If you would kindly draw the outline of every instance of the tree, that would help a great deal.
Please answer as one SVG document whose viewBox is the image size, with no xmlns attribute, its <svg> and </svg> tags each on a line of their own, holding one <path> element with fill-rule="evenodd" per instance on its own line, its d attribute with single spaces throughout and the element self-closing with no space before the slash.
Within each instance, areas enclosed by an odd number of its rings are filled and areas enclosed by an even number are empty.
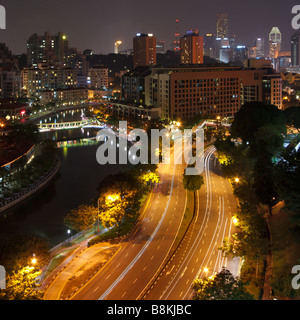
<svg viewBox="0 0 300 320">
<path fill-rule="evenodd" d="M 269 133 L 276 136 L 280 136 L 286 132 L 285 118 L 281 110 L 279 110 L 276 106 L 272 105 L 268 105 L 263 103 L 257 102 L 251 102 L 243 105 L 240 109 L 236 114 L 231 128 L 231 134 L 233 138 L 241 138 L 244 144 L 249 143 L 250 147 L 256 146 L 257 140 L 259 138 L 263 139 L 264 138 L 270 139 L 270 137 L 264 137 L 259 134 L 258 130 L 267 125 Z"/>
<path fill-rule="evenodd" d="M 264 158 L 259 161 L 257 161 L 254 167 L 254 187 L 258 201 L 262 204 L 267 206 L 269 211 L 270 216 L 272 213 L 272 207 L 276 204 L 278 199 L 278 195 L 276 187 L 274 182 L 273 171 L 273 165 L 269 159 Z"/>
<path fill-rule="evenodd" d="M 299 185 L 300 177 L 300 147 L 297 151 L 293 147 L 289 147 L 281 154 L 280 160 L 274 168 L 275 184 L 277 188 L 279 195 L 284 202 L 289 211 L 296 213 L 300 219 L 299 211 L 300 213 L 300 183 Z"/>
<path fill-rule="evenodd" d="M 140 178 L 143 182 L 147 183 L 151 182 L 149 183 L 159 183 L 160 181 L 159 175 L 157 173 L 149 171 L 149 172 L 144 173 Z"/>
<path fill-rule="evenodd" d="M 42 300 L 43 292 L 38 290 L 37 278 L 40 274 L 40 271 L 33 267 L 26 266 L 26 267 L 7 275 L 7 282 L 5 290 L 0 290 L 0 300 Z"/>
<path fill-rule="evenodd" d="M 298 107 L 291 107 L 284 110 L 283 113 L 285 117 L 286 124 L 295 128 L 295 130 L 296 128 L 299 134 L 300 132 L 300 108 Z"/>
<path fill-rule="evenodd" d="M 201 189 L 201 188 L 204 183 L 204 179 L 202 175 L 186 175 L 186 173 L 184 173 L 183 176 L 183 185 L 186 190 L 195 192 Z"/>
<path fill-rule="evenodd" d="M 72 210 L 71 211 L 64 219 L 64 222 L 66 226 L 71 228 L 77 231 L 84 231 L 84 234 L 87 229 L 88 229 L 94 224 L 97 217 L 98 211 L 94 206 L 88 205 L 81 205 L 77 208 Z"/>
<path fill-rule="evenodd" d="M 193 297 L 194 300 L 254 300 L 253 296 L 246 291 L 245 286 L 246 284 L 239 279 L 234 277 L 227 268 L 223 268 L 221 272 L 212 277 L 208 278 L 200 279 L 196 279 L 193 283 L 194 296 Z"/>
<path fill-rule="evenodd" d="M 9 273 L 18 270 L 31 263 L 32 256 L 35 254 L 37 261 L 37 266 L 42 266 L 48 261 L 49 257 L 49 246 L 47 240 L 39 237 L 26 235 L 27 236 L 21 236 L 8 239 L 0 239 L 0 258 L 1 264 L 5 266 L 6 271 Z"/>
<path fill-rule="evenodd" d="M 137 191 L 129 187 L 131 186 L 126 182 L 114 181 L 114 184 L 107 188 L 105 192 L 101 192 L 98 202 L 99 204 L 99 214 L 100 220 L 102 225 L 108 228 L 116 226 L 119 227 L 123 220 L 130 216 L 134 211 L 135 203 Z"/>
</svg>

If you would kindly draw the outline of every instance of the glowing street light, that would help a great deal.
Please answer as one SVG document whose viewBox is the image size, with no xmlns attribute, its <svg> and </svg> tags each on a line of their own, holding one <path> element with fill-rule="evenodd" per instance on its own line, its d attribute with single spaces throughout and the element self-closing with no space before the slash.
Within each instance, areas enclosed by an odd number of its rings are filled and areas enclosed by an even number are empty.
<svg viewBox="0 0 300 320">
<path fill-rule="evenodd" d="M 237 178 L 235 178 L 235 182 L 238 183 L 240 182 L 240 180 L 237 176 Z"/>
<path fill-rule="evenodd" d="M 31 262 L 33 265 L 37 263 L 37 259 L 35 258 L 35 254 L 33 254 L 33 258 L 32 258 Z"/>
<path fill-rule="evenodd" d="M 235 226 L 236 225 L 237 227 L 238 223 L 238 219 L 235 217 L 233 217 L 232 220 Z"/>
<path fill-rule="evenodd" d="M 120 196 L 116 194 L 117 195 L 111 195 L 107 197 L 107 201 L 108 200 L 112 202 L 116 202 L 115 201 L 119 200 Z"/>
</svg>

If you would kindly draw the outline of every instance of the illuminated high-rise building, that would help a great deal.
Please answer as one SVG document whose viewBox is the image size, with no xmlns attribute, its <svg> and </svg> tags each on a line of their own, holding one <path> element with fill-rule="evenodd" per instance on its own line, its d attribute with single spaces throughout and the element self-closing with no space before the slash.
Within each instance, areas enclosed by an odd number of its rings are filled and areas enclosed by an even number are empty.
<svg viewBox="0 0 300 320">
<path fill-rule="evenodd" d="M 270 33 L 269 34 L 269 58 L 273 59 L 277 59 L 279 53 L 281 48 L 282 36 L 280 31 L 278 27 L 273 27 Z"/>
<path fill-rule="evenodd" d="M 155 65 L 156 63 L 156 37 L 153 36 L 153 34 L 147 34 L 137 33 L 133 40 L 133 60 L 134 68 L 141 66 Z"/>
<path fill-rule="evenodd" d="M 217 38 L 228 38 L 229 25 L 228 20 L 228 14 L 220 13 L 222 14 L 217 14 Z"/>
<path fill-rule="evenodd" d="M 256 49 L 256 57 L 259 58 L 264 58 L 265 56 L 265 42 L 264 38 L 257 38 L 255 41 L 254 47 L 255 45 Z"/>
<path fill-rule="evenodd" d="M 291 41 L 291 63 L 292 67 L 299 67 L 300 65 L 300 32 L 297 32 L 292 36 Z"/>
<path fill-rule="evenodd" d="M 120 54 L 122 50 L 122 41 L 116 41 L 114 45 L 114 53 L 116 54 Z"/>
<path fill-rule="evenodd" d="M 189 30 L 184 36 L 180 38 L 180 45 L 181 49 L 180 51 L 181 59 L 181 63 L 184 64 L 203 64 L 203 37 L 199 35 L 198 30 Z"/>
</svg>

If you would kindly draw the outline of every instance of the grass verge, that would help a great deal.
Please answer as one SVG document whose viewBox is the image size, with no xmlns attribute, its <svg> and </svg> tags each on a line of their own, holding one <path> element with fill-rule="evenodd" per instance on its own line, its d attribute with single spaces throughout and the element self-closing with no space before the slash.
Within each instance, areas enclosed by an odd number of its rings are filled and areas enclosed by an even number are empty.
<svg viewBox="0 0 300 320">
<path fill-rule="evenodd" d="M 173 246 L 174 250 L 175 250 L 184 236 L 186 231 L 190 224 L 193 218 L 194 210 L 194 192 L 190 191 L 187 191 L 187 204 L 183 219 L 178 233 Z"/>
</svg>

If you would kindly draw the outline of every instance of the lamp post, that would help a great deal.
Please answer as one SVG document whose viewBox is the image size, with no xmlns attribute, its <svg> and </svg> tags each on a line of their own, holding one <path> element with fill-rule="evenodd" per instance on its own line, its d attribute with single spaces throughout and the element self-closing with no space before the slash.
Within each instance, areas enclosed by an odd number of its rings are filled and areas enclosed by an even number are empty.
<svg viewBox="0 0 300 320">
<path fill-rule="evenodd" d="M 37 262 L 37 259 L 35 258 L 35 254 L 33 254 L 33 258 L 32 258 L 31 262 L 34 266 Z"/>
<path fill-rule="evenodd" d="M 100 232 L 100 224 L 99 220 L 100 212 L 100 205 L 99 207 L 100 198 L 98 198 L 98 203 L 97 201 L 98 205 L 98 214 L 97 218 L 98 222 L 98 236 Z"/>
<path fill-rule="evenodd" d="M 221 119 L 221 118 L 219 115 L 217 118 L 217 130 L 219 130 L 219 123 Z"/>
</svg>

